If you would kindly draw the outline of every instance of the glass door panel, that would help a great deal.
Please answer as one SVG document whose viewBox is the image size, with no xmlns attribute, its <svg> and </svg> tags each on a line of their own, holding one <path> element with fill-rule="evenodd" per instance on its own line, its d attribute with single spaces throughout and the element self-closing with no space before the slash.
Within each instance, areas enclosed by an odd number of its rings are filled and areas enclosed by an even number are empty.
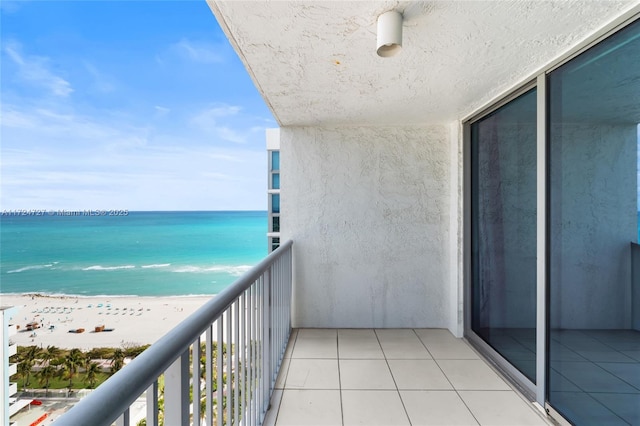
<svg viewBox="0 0 640 426">
<path fill-rule="evenodd" d="M 549 229 L 548 233 L 549 267 L 548 396 L 549 404 L 575 425 L 607 425 L 640 424 L 640 253 L 638 244 L 638 165 L 640 109 L 640 23 L 636 21 L 548 75 L 549 111 L 548 171 Z"/>
<path fill-rule="evenodd" d="M 494 112 L 471 125 L 471 261 L 472 265 L 471 282 L 471 329 L 535 384 L 536 377 L 536 89 L 532 89 Z"/>
</svg>

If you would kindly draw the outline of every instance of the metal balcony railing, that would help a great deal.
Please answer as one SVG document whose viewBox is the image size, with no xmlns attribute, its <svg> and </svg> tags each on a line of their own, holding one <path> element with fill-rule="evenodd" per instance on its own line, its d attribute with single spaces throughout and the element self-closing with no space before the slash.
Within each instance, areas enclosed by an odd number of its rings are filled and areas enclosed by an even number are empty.
<svg viewBox="0 0 640 426">
<path fill-rule="evenodd" d="M 234 283 L 212 299 L 168 333 L 57 420 L 54 425 L 86 426 L 91 425 L 133 425 L 130 410 L 131 405 L 144 394 L 146 399 L 146 425 L 180 426 L 185 425 L 261 425 L 264 419 L 291 330 L 290 312 L 292 274 L 291 270 L 292 242 L 288 241 Z"/>
</svg>

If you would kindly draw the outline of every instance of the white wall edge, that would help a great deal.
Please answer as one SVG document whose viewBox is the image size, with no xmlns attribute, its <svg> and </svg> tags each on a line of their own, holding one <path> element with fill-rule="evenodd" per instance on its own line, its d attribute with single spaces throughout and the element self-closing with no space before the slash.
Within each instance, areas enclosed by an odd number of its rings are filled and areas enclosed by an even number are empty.
<svg viewBox="0 0 640 426">
<path fill-rule="evenodd" d="M 450 307 L 449 314 L 449 329 L 454 336 L 459 338 L 463 337 L 464 329 L 463 315 L 464 311 L 463 270 L 463 234 L 462 230 L 463 210 L 462 202 L 463 198 L 462 177 L 463 170 L 462 157 L 462 124 L 458 120 L 449 125 L 450 131 L 450 176 L 449 235 L 449 281 L 448 286 L 450 291 L 449 298 Z"/>
<path fill-rule="evenodd" d="M 265 130 L 266 138 L 266 144 L 267 150 L 280 150 L 280 128 L 268 128 Z"/>
</svg>

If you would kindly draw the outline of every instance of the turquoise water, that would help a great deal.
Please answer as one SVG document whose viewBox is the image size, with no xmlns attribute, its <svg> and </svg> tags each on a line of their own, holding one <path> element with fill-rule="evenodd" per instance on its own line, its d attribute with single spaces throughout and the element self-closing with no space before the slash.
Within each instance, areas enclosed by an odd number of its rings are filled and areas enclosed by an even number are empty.
<svg viewBox="0 0 640 426">
<path fill-rule="evenodd" d="M 0 293 L 33 293 L 84 295 L 133 295 L 148 296 L 216 294 L 267 255 L 267 213 L 263 212 L 131 212 L 126 216 L 62 216 L 58 215 L 30 216 L 0 216 Z"/>
</svg>

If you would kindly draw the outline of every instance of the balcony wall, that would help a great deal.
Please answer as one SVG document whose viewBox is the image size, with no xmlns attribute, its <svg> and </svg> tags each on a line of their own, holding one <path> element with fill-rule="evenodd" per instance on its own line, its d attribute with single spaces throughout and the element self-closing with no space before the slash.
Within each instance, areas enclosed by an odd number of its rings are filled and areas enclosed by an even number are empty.
<svg viewBox="0 0 640 426">
<path fill-rule="evenodd" d="M 281 206 L 283 239 L 294 239 L 293 327 L 427 327 L 448 328 L 457 333 L 459 304 L 456 250 L 451 250 L 450 237 L 457 238 L 457 229 L 450 235 L 450 223 L 458 223 L 456 187 L 452 182 L 453 163 L 459 158 L 457 132 L 447 125 L 433 125 L 422 127 L 355 127 L 343 128 L 285 127 L 281 129 Z"/>
<path fill-rule="evenodd" d="M 9 384 L 8 393 L 8 397 L 14 396 L 18 391 L 17 384 L 18 383 L 10 382 Z"/>
<path fill-rule="evenodd" d="M 561 257 L 551 260 L 551 293 L 552 327 L 566 329 L 582 328 L 593 329 L 626 329 L 632 327 L 632 289 L 630 243 L 638 240 L 638 125 L 634 123 L 610 123 L 614 120 L 599 119 L 606 123 L 567 123 L 553 128 L 554 135 L 562 135 L 561 149 L 552 145 L 552 160 L 559 164 L 552 176 L 552 230 L 562 230 L 561 235 L 551 240 L 551 253 L 561 253 Z M 577 105 L 570 105 L 567 109 L 576 109 Z"/>
<path fill-rule="evenodd" d="M 7 357 L 12 357 L 10 356 L 16 355 L 17 351 L 17 344 L 13 343 L 15 344 L 9 344 L 7 348 Z"/>
</svg>

